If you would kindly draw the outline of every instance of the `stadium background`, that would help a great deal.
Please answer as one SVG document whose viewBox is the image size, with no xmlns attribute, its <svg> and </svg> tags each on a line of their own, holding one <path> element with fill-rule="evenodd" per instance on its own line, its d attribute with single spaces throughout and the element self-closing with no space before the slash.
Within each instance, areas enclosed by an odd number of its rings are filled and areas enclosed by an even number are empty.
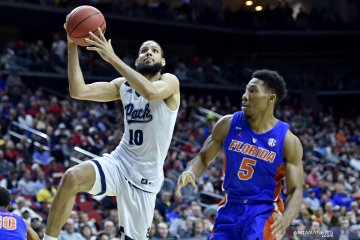
<svg viewBox="0 0 360 240">
<path fill-rule="evenodd" d="M 355 0 L 333 0 L 321 1 L 299 0 L 281 0 L 253 1 L 253 6 L 246 0 L 129 1 L 124 0 L 74 1 L 48 0 L 2 0 L 0 4 L 0 110 L 1 114 L 0 155 L 0 185 L 8 188 L 12 193 L 14 211 L 28 219 L 39 234 L 43 234 L 48 209 L 52 197 L 48 189 L 55 191 L 62 173 L 76 161 L 90 158 L 82 149 L 97 155 L 110 151 L 115 147 L 122 135 L 122 105 L 118 102 L 103 104 L 76 101 L 69 98 L 66 71 L 66 50 L 64 46 L 65 34 L 62 26 L 66 15 L 75 7 L 84 4 L 94 5 L 103 12 L 107 21 L 106 37 L 111 38 L 117 54 L 132 66 L 139 46 L 144 40 L 151 39 L 158 41 L 164 49 L 167 65 L 165 70 L 176 74 L 181 82 L 182 101 L 172 144 L 164 165 L 166 181 L 157 203 L 151 239 L 159 239 L 168 233 L 167 239 L 208 239 L 217 204 L 221 197 L 221 155 L 199 181 L 199 190 L 185 188 L 182 199 L 173 195 L 175 181 L 190 159 L 200 148 L 217 118 L 210 110 L 222 115 L 239 109 L 244 87 L 255 69 L 266 68 L 278 70 L 285 78 L 290 94 L 276 112 L 277 116 L 291 124 L 291 130 L 299 136 L 304 146 L 304 199 L 301 212 L 287 232 L 288 239 L 305 239 L 326 238 L 318 234 L 294 236 L 294 230 L 309 230 L 330 231 L 337 240 L 341 233 L 347 234 L 345 239 L 360 239 L 360 189 L 359 185 L 360 155 L 360 120 L 359 107 L 360 85 L 360 68 L 358 63 L 360 55 L 360 3 Z M 86 194 L 79 194 L 71 218 L 64 227 L 65 239 L 76 239 L 77 231 L 86 234 L 88 225 L 94 238 L 102 233 L 109 233 L 116 240 L 116 206 L 113 198 L 94 199 Z M 86 81 L 107 81 L 117 76 L 115 71 L 94 54 L 81 50 L 81 62 Z M 33 129 L 48 134 L 49 140 L 41 138 Z M 262 11 L 256 11 L 255 6 L 263 6 Z"/>
</svg>

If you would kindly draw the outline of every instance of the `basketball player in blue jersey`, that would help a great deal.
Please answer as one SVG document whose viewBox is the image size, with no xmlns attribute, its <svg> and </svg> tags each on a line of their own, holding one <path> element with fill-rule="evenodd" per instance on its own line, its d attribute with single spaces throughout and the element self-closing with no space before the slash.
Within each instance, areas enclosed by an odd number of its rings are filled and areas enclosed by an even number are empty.
<svg viewBox="0 0 360 240">
<path fill-rule="evenodd" d="M 281 239 L 286 229 L 299 212 L 302 199 L 303 170 L 302 161 L 302 146 L 299 140 L 289 129 L 289 125 L 273 117 L 275 108 L 285 96 L 287 91 L 284 80 L 277 72 L 268 70 L 260 70 L 254 72 L 242 98 L 242 111 L 222 117 L 215 125 L 211 134 L 205 142 L 199 154 L 189 163 L 187 168 L 179 177 L 176 193 L 179 194 L 182 187 L 189 183 L 196 187 L 195 180 L 201 176 L 211 161 L 222 151 L 225 155 L 223 169 L 224 176 L 223 187 L 226 196 L 219 205 L 211 240 L 234 240 Z M 280 193 L 284 176 L 286 180 L 287 196 L 285 211 Z"/>
<path fill-rule="evenodd" d="M 9 212 L 10 204 L 10 200 L 11 200 L 9 191 L 6 188 L 0 187 L 0 240 L 39 240 L 39 237 L 35 231 L 31 228 L 30 224 L 21 217 L 13 213 Z"/>
<path fill-rule="evenodd" d="M 132 240 L 130 239 L 143 240 L 148 239 L 154 212 L 156 196 L 163 184 L 163 164 L 171 141 L 180 101 L 179 81 L 175 75 L 168 73 L 161 74 L 161 69 L 165 64 L 162 48 L 154 41 L 145 41 L 141 46 L 135 63 L 136 71 L 128 66 L 115 54 L 111 44 L 111 40 L 106 40 L 100 29 L 100 37 L 91 33 L 91 39 L 85 39 L 93 45 L 86 49 L 98 52 L 103 59 L 109 63 L 123 76 L 110 82 L 98 82 L 90 84 L 85 83 L 80 67 L 77 46 L 68 37 L 68 71 L 70 94 L 75 99 L 103 102 L 121 99 L 124 107 L 124 134 L 119 144 L 115 150 L 98 158 L 84 162 L 67 170 L 61 181 L 59 189 L 52 204 L 49 215 L 46 230 L 45 240 L 56 239 L 63 225 L 69 216 L 74 204 L 75 197 L 78 192 L 87 192 L 95 195 L 102 194 L 117 197 L 117 202 L 119 222 L 119 231 L 122 239 Z"/>
</svg>

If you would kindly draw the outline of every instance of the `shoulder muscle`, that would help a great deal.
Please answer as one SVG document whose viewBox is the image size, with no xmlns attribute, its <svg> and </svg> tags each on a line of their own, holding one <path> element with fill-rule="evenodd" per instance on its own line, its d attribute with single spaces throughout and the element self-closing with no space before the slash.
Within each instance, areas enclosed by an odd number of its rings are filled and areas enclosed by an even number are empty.
<svg viewBox="0 0 360 240">
<path fill-rule="evenodd" d="M 218 120 L 213 129 L 212 134 L 212 138 L 215 140 L 223 142 L 227 136 L 230 128 L 233 116 L 234 115 L 227 115 Z"/>
<path fill-rule="evenodd" d="M 285 137 L 283 151 L 287 162 L 297 165 L 298 163 L 302 161 L 303 151 L 302 145 L 298 137 L 293 134 L 290 130 L 288 130 Z"/>
</svg>

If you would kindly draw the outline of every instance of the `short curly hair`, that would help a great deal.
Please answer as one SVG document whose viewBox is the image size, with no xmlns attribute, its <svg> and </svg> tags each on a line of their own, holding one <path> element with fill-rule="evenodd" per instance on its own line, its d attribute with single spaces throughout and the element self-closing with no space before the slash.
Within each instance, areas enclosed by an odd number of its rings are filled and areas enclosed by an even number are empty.
<svg viewBox="0 0 360 240">
<path fill-rule="evenodd" d="M 8 207 L 10 204 L 10 199 L 11 201 L 10 194 L 10 193 L 6 188 L 0 187 L 0 207 Z"/>
<path fill-rule="evenodd" d="M 252 78 L 256 78 L 262 80 L 267 87 L 274 93 L 276 94 L 276 100 L 275 105 L 277 105 L 286 97 L 287 93 L 286 83 L 285 82 L 283 77 L 276 71 L 265 69 L 260 69 L 262 70 L 257 70 L 252 74 Z"/>
</svg>

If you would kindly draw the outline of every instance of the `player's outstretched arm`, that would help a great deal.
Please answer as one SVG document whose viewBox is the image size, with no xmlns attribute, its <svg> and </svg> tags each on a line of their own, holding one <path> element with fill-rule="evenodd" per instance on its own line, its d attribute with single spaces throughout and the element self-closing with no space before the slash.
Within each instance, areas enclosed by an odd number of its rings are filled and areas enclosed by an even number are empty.
<svg viewBox="0 0 360 240">
<path fill-rule="evenodd" d="M 110 63 L 128 82 L 138 93 L 149 101 L 154 101 L 160 99 L 166 99 L 179 91 L 179 83 L 178 79 L 175 75 L 171 74 L 163 74 L 160 79 L 161 81 L 150 82 L 141 74 L 136 71 L 121 60 L 115 53 L 113 49 L 111 43 L 111 39 L 107 41 L 100 28 L 98 29 L 99 37 L 92 33 L 90 33 L 92 39 L 86 38 L 85 41 L 93 45 L 87 48 L 88 50 L 95 51 L 106 61 Z"/>
<path fill-rule="evenodd" d="M 68 73 L 69 85 L 70 97 L 81 100 L 88 100 L 92 101 L 105 102 L 120 99 L 120 95 L 119 90 L 121 84 L 125 82 L 125 78 L 117 78 L 110 82 L 97 82 L 90 84 L 86 84 L 80 67 L 77 46 L 68 36 Z M 66 24 L 64 24 L 64 28 L 66 28 Z"/>
<path fill-rule="evenodd" d="M 26 224 L 27 228 L 27 240 L 40 240 L 39 236 L 37 234 L 32 228 L 30 224 L 26 221 L 24 220 Z"/>
<path fill-rule="evenodd" d="M 179 176 L 176 190 L 176 194 L 180 195 L 180 191 L 182 187 L 183 187 L 189 183 L 191 183 L 194 188 L 196 187 L 195 180 L 202 176 L 202 175 L 207 168 L 208 164 L 220 153 L 222 149 L 222 145 L 229 131 L 232 119 L 232 115 L 228 115 L 221 118 L 215 125 L 211 135 L 208 137 L 199 153 L 198 153 L 196 157 L 189 162 L 186 170 Z"/>
<path fill-rule="evenodd" d="M 284 235 L 286 228 L 290 225 L 292 221 L 298 214 L 300 210 L 301 205 L 303 196 L 303 166 L 302 162 L 303 150 L 300 140 L 289 130 L 286 135 L 284 145 L 284 154 L 286 161 L 286 176 L 287 194 L 287 198 L 285 206 L 285 210 L 282 216 L 277 215 L 275 222 L 272 227 L 273 229 L 273 233 L 279 237 Z"/>
</svg>

